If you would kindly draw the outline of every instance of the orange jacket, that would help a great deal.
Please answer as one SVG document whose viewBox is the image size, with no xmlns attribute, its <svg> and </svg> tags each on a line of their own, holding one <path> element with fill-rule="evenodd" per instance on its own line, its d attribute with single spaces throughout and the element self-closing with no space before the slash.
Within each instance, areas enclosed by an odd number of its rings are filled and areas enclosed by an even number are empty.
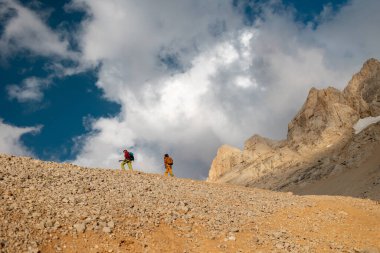
<svg viewBox="0 0 380 253">
<path fill-rule="evenodd" d="M 172 165 L 173 164 L 173 160 L 170 156 L 168 157 L 164 157 L 164 164 L 167 165 Z"/>
</svg>

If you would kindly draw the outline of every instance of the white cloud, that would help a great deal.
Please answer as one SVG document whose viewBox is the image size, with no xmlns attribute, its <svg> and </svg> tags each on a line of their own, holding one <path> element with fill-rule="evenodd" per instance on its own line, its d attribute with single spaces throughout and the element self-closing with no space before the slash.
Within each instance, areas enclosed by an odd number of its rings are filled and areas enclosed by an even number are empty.
<svg viewBox="0 0 380 253">
<path fill-rule="evenodd" d="M 84 62 L 102 63 L 97 85 L 104 90 L 106 97 L 121 104 L 122 111 L 117 117 L 109 119 L 103 118 L 92 123 L 93 133 L 81 138 L 82 148 L 76 162 L 92 166 L 118 167 L 117 159 L 122 157 L 122 149 L 131 147 L 137 157 L 136 166 L 145 171 L 162 171 L 162 154 L 171 153 L 175 159 L 175 170 L 181 176 L 191 176 L 200 178 L 206 176 L 212 159 L 220 143 L 227 143 L 239 146 L 252 134 L 257 133 L 274 138 L 285 138 L 287 124 L 305 100 L 309 89 L 313 86 L 320 88 L 331 86 L 343 88 L 354 72 L 358 71 L 362 63 L 369 57 L 380 57 L 380 33 L 379 29 L 380 15 L 375 14 L 380 8 L 380 2 L 376 0 L 351 1 L 336 14 L 323 12 L 316 28 L 295 22 L 292 13 L 285 11 L 273 11 L 269 5 L 253 27 L 246 27 L 240 21 L 242 17 L 226 2 L 210 1 L 168 1 L 76 0 L 72 6 L 85 8 L 91 16 L 83 25 L 83 32 L 80 36 Z M 180 71 L 172 70 L 170 65 L 159 60 L 162 55 L 174 56 L 180 66 Z"/>
<path fill-rule="evenodd" d="M 13 55 L 22 54 L 30 57 L 37 56 L 43 56 L 49 59 L 43 66 L 44 70 L 50 72 L 44 77 L 36 77 L 32 76 L 23 80 L 21 84 L 5 84 L 10 99 L 15 99 L 20 102 L 42 101 L 44 94 L 44 90 L 47 89 L 54 78 L 61 78 L 83 72 L 92 67 L 90 63 L 81 59 L 79 52 L 72 51 L 69 46 L 69 36 L 74 38 L 75 34 L 62 30 L 52 30 L 45 22 L 50 14 L 34 11 L 13 0 L 3 0 L 0 4 L 0 20 L 4 29 L 1 34 L 0 41 L 0 60 L 6 60 Z"/>
<path fill-rule="evenodd" d="M 115 131 L 131 130 L 128 135 L 120 136 L 124 145 L 135 146 L 137 157 L 150 157 L 155 163 L 144 166 L 145 171 L 149 169 L 157 170 L 161 163 L 161 152 L 175 152 L 172 144 L 187 146 L 208 131 L 212 134 L 212 129 L 201 129 L 206 116 L 202 115 L 203 96 L 210 88 L 209 76 L 215 72 L 217 67 L 237 60 L 239 54 L 230 43 L 220 44 L 215 49 L 215 42 L 226 35 L 223 30 L 233 31 L 241 25 L 241 19 L 233 11 L 229 3 L 224 3 L 197 1 L 165 1 L 161 2 L 141 1 L 97 1 L 75 1 L 79 4 L 86 3 L 92 16 L 83 29 L 82 45 L 85 59 L 89 61 L 102 61 L 102 67 L 99 73 L 98 86 L 104 89 L 107 98 L 121 103 L 123 110 L 118 119 L 109 119 L 108 124 L 120 125 Z M 108 159 L 92 159 L 95 152 L 93 142 L 102 143 L 101 137 L 104 130 L 109 129 L 105 126 L 86 140 L 90 143 L 84 146 L 84 152 L 77 158 L 81 163 L 87 156 L 92 164 L 104 164 Z M 174 74 L 158 57 L 166 54 L 174 55 L 185 72 Z M 204 155 L 195 154 L 197 148 L 193 148 L 194 162 Z M 216 146 L 220 143 L 216 137 L 211 145 Z M 110 150 L 119 145 L 110 143 L 108 146 Z M 201 153 L 207 145 L 199 143 Z M 215 151 L 207 150 L 208 156 Z M 117 147 L 118 153 L 123 147 Z"/>
<path fill-rule="evenodd" d="M 68 50 L 69 42 L 64 38 L 63 38 L 57 33 L 51 30 L 37 14 L 29 9 L 22 6 L 17 1 L 9 0 L 3 0 L 0 6 L 0 11 L 1 15 L 9 14 L 10 18 L 7 20 L 4 31 L 0 39 L 0 50 L 2 57 L 21 50 L 27 50 L 32 53 L 44 56 L 58 56 L 67 59 L 72 58 L 76 58 L 75 54 Z"/>
<path fill-rule="evenodd" d="M 9 154 L 18 155 L 33 155 L 23 144 L 20 140 L 21 136 L 25 134 L 34 134 L 39 132 L 42 126 L 34 127 L 18 127 L 14 126 L 4 123 L 0 117 L 0 152 Z"/>
<path fill-rule="evenodd" d="M 241 24 L 240 18 L 234 15 L 232 8 L 228 2 L 216 2 L 196 0 L 190 1 L 177 1 L 173 0 L 159 1 L 135 1 L 113 0 L 109 1 L 93 0 L 75 0 L 76 5 L 88 6 L 87 11 L 92 15 L 83 29 L 81 45 L 86 61 L 94 61 L 103 60 L 104 64 L 110 63 L 116 68 L 122 68 L 123 80 L 128 80 L 128 85 L 137 86 L 148 79 L 159 78 L 163 73 L 164 68 L 159 68 L 158 59 L 159 54 L 170 54 L 177 55 L 180 62 L 186 68 L 196 54 L 214 43 L 216 31 L 224 24 L 228 25 L 224 29 L 233 29 Z M 106 92 L 111 92 L 109 88 L 105 88 Z"/>
<path fill-rule="evenodd" d="M 318 29 L 318 37 L 315 38 L 321 47 L 325 49 L 329 59 L 328 66 L 334 68 L 341 70 L 349 67 L 351 71 L 356 70 L 357 65 L 371 57 L 379 57 L 380 53 L 380 48 L 378 47 L 380 36 L 380 27 L 377 25 L 380 20 L 379 12 L 380 8 L 380 2 L 376 0 L 355 0 L 348 3 L 338 14 L 333 17 L 328 17 L 328 22 L 324 22 Z"/>
<path fill-rule="evenodd" d="M 244 88 L 248 88 L 253 86 L 257 87 L 257 83 L 253 83 L 250 79 L 249 77 L 245 76 L 237 76 L 235 80 L 236 86 L 239 87 Z"/>
<path fill-rule="evenodd" d="M 212 84 L 209 79 L 221 65 L 227 66 L 238 59 L 236 50 L 229 44 L 221 44 L 210 52 L 195 58 L 191 64 L 193 67 L 186 72 L 160 79 L 153 84 L 148 82 L 143 84 L 147 89 L 137 92 L 125 86 L 126 91 L 118 98 L 127 110 L 123 111 L 119 118 L 107 119 L 102 119 L 93 123 L 95 134 L 87 137 L 83 151 L 76 162 L 80 164 L 85 164 L 95 166 L 109 166 L 116 163 L 118 153 L 126 147 L 131 147 L 138 150 L 136 164 L 138 168 L 142 168 L 146 171 L 159 172 L 161 153 L 173 152 L 177 154 L 178 160 L 190 161 L 194 159 L 199 159 L 203 156 L 210 157 L 214 151 L 209 146 L 217 146 L 222 138 L 213 133 L 212 129 L 223 124 L 229 126 L 223 122 L 224 117 L 221 113 L 218 122 L 210 121 L 219 110 L 205 109 L 208 103 L 204 99 Z M 118 81 L 115 77 L 116 69 L 112 69 L 112 74 L 106 73 L 101 80 L 105 83 L 110 83 L 114 84 Z M 205 132 L 214 135 L 214 140 L 209 140 L 210 136 L 205 135 Z M 207 138 L 209 142 L 203 143 L 203 138 Z M 183 153 L 177 151 L 182 149 L 187 151 Z M 155 90 L 153 85 L 161 88 Z M 103 147 L 98 149 L 93 147 Z"/>
<path fill-rule="evenodd" d="M 76 163 L 94 166 L 118 167 L 117 161 L 123 149 L 131 147 L 136 152 L 136 166 L 146 171 L 160 171 L 162 154 L 168 152 L 176 159 L 175 168 L 181 175 L 199 177 L 205 176 L 218 146 L 223 142 L 240 146 L 246 138 L 255 133 L 275 138 L 285 138 L 287 123 L 300 107 L 312 85 L 321 88 L 329 85 L 343 88 L 352 75 L 368 57 L 380 57 L 379 2 L 375 0 L 352 0 L 337 13 L 329 12 L 326 8 L 319 18 L 320 24 L 315 28 L 295 22 L 292 13 L 285 11 L 274 11 L 270 5 L 264 7 L 265 11 L 252 27 L 244 26 L 239 15 L 228 2 L 195 0 L 189 1 L 168 0 L 164 1 L 86 0 L 73 0 L 70 8 L 83 8 L 91 16 L 83 23 L 82 32 L 78 35 L 82 56 L 70 51 L 67 39 L 47 26 L 39 15 L 12 0 L 3 0 L 0 9 L 0 16 L 14 9 L 17 14 L 8 20 L 0 41 L 0 52 L 4 55 L 17 51 L 27 50 L 35 54 L 77 60 L 79 66 L 70 68 L 55 62 L 50 65 L 57 76 L 75 74 L 89 64 L 100 64 L 98 86 L 104 90 L 106 98 L 121 104 L 122 111 L 117 117 L 94 120 L 91 124 L 92 130 L 91 134 L 77 138 L 81 148 Z M 42 100 L 43 90 L 48 84 L 44 79 L 28 78 L 20 86 L 8 85 L 8 95 L 21 102 Z"/>
<path fill-rule="evenodd" d="M 17 86 L 19 85 L 8 85 L 7 88 L 8 94 L 10 98 L 11 99 L 15 99 L 19 101 L 20 102 L 31 102 L 35 101 L 37 102 L 42 100 L 43 96 L 43 90 L 47 88 L 50 82 L 49 78 L 45 79 L 43 79 L 35 77 L 32 77 L 25 79 L 22 84 L 23 85 Z"/>
</svg>

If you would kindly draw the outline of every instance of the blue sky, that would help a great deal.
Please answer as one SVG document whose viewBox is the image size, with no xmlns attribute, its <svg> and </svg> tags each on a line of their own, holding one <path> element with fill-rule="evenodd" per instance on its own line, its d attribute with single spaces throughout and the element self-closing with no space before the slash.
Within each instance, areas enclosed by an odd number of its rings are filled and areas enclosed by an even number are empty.
<svg viewBox="0 0 380 253">
<path fill-rule="evenodd" d="M 0 152 L 18 155 L 26 155 L 45 160 L 66 161 L 91 167 L 118 168 L 123 148 L 131 149 L 136 155 L 135 167 L 141 171 L 162 173 L 162 155 L 169 152 L 176 161 L 174 170 L 179 177 L 206 178 L 210 165 L 219 145 L 226 144 L 242 147 L 245 140 L 255 133 L 275 139 L 286 138 L 287 124 L 301 106 L 311 87 L 323 88 L 333 86 L 342 89 L 367 58 L 380 58 L 379 0 L 303 1 L 200 1 L 125 1 L 119 0 L 25 1 L 0 0 Z"/>
</svg>

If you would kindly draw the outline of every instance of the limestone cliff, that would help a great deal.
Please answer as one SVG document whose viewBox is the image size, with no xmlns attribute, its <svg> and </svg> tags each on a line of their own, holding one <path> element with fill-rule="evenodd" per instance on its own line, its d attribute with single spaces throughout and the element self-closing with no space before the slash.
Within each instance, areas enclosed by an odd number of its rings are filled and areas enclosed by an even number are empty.
<svg viewBox="0 0 380 253">
<path fill-rule="evenodd" d="M 208 181 L 213 182 L 225 182 L 234 184 L 280 190 L 292 190 L 300 193 L 305 192 L 309 193 L 318 192 L 316 182 L 351 171 L 359 170 L 361 165 L 375 155 L 372 151 L 377 149 L 377 145 L 380 144 L 380 124 L 375 124 L 356 136 L 352 128 L 359 119 L 380 115 L 380 61 L 371 58 L 363 66 L 359 73 L 355 74 L 345 89 L 341 91 L 331 87 L 321 90 L 312 88 L 303 106 L 288 126 L 287 138 L 282 141 L 275 141 L 256 135 L 246 140 L 243 151 L 230 147 L 226 149 L 224 145 L 219 151 L 211 166 Z M 379 186 L 375 185 L 377 197 L 380 198 L 380 171 L 374 171 L 375 167 L 380 165 L 380 161 L 371 165 L 372 176 L 379 179 Z M 368 193 L 364 185 L 370 183 L 364 180 L 359 195 L 366 191 Z M 349 177 L 352 184 L 359 178 Z M 312 185 L 316 189 L 312 191 L 305 190 Z M 361 143 L 358 147 L 356 143 Z"/>
<path fill-rule="evenodd" d="M 218 149 L 217 157 L 214 160 L 211 166 L 212 169 L 210 170 L 209 177 L 208 179 L 212 181 L 216 180 L 222 175 L 230 168 L 237 166 L 242 160 L 242 155 L 239 149 L 226 145 L 224 145 Z"/>
</svg>

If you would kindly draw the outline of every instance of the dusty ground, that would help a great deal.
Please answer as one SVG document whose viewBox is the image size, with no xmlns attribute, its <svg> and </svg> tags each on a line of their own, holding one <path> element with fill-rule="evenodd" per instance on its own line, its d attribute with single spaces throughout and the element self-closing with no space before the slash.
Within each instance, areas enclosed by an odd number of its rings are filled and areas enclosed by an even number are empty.
<svg viewBox="0 0 380 253">
<path fill-rule="evenodd" d="M 314 196 L 296 196 L 290 193 L 281 193 L 229 185 L 214 184 L 186 179 L 168 178 L 159 175 L 136 172 L 123 172 L 119 170 L 87 169 L 72 165 L 37 161 L 33 159 L 0 155 L 0 252 L 235 252 L 380 252 L 380 203 L 371 200 L 346 197 Z"/>
</svg>

